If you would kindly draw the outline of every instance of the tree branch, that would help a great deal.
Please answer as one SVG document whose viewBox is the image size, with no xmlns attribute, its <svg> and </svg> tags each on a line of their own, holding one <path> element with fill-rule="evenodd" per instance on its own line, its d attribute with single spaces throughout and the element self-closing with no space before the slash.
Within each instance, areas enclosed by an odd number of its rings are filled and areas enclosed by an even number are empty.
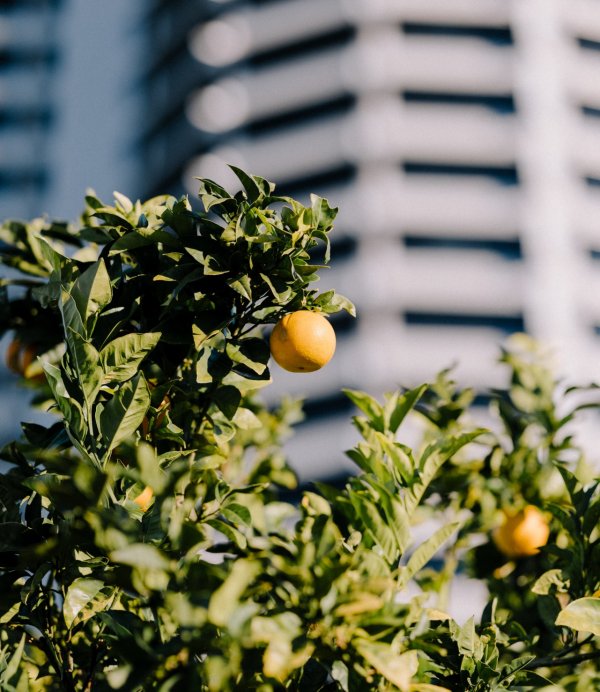
<svg viewBox="0 0 600 692">
<path fill-rule="evenodd" d="M 600 657 L 600 650 L 561 658 L 541 658 L 535 659 L 523 667 L 529 670 L 546 667 L 556 667 L 558 666 L 575 664 Z"/>
</svg>

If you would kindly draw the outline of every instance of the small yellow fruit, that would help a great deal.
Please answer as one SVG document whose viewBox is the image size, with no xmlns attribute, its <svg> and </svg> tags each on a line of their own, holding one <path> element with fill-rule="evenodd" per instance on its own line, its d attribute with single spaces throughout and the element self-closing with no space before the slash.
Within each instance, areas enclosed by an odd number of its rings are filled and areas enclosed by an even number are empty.
<svg viewBox="0 0 600 692">
<path fill-rule="evenodd" d="M 505 522 L 493 532 L 492 537 L 497 547 L 503 554 L 512 559 L 520 558 L 537 554 L 540 548 L 547 543 L 550 531 L 548 523 L 541 511 L 532 505 L 527 505 L 524 509 L 516 513 L 505 512 Z"/>
<path fill-rule="evenodd" d="M 335 351 L 336 343 L 335 333 L 329 321 L 319 313 L 304 310 L 300 310 L 286 315 L 275 325 L 270 337 L 270 347 L 271 353 L 276 362 L 284 369 L 291 372 L 312 372 L 321 368 L 330 361 Z"/>
<path fill-rule="evenodd" d="M 143 512 L 146 512 L 150 506 L 151 502 L 153 498 L 153 490 L 147 485 L 142 492 L 138 497 L 134 499 L 134 503 L 135 503 L 140 507 Z"/>
</svg>

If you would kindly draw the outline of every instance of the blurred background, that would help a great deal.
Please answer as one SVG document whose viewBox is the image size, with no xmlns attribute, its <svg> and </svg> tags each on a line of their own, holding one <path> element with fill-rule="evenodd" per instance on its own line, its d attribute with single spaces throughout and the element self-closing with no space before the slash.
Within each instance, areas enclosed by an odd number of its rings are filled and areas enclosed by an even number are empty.
<svg viewBox="0 0 600 692">
<path fill-rule="evenodd" d="M 333 236 L 332 267 L 322 279 L 321 288 L 334 287 L 356 302 L 359 319 L 335 318 L 339 351 L 324 371 L 310 375 L 289 375 L 273 365 L 274 386 L 267 390 L 271 402 L 287 391 L 306 397 L 306 419 L 289 445 L 290 458 L 303 479 L 336 477 L 352 467 L 341 451 L 353 445 L 349 403 L 340 393 L 340 387 L 361 388 L 375 394 L 433 379 L 437 370 L 454 364 L 458 382 L 475 388 L 483 405 L 489 388 L 504 385 L 503 370 L 495 364 L 501 342 L 512 332 L 527 330 L 555 350 L 558 369 L 574 382 L 600 380 L 600 33 L 600 1 L 591 0 L 105 0 L 0 0 L 0 218 L 29 218 L 43 214 L 76 220 L 86 186 L 108 199 L 115 189 L 136 198 L 165 192 L 196 195 L 196 175 L 235 185 L 225 164 L 233 163 L 278 183 L 279 191 L 306 200 L 312 191 L 341 208 Z M 32 420 L 26 391 L 18 389 L 6 368 L 0 369 L 0 442 L 17 435 L 19 420 Z M 591 435 L 600 421 L 590 412 L 588 431 Z"/>
</svg>

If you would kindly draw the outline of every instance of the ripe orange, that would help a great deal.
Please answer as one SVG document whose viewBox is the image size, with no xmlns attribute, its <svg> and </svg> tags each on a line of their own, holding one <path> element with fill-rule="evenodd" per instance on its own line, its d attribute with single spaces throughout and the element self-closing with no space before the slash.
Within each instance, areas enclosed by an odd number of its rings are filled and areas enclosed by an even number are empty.
<svg viewBox="0 0 600 692">
<path fill-rule="evenodd" d="M 142 492 L 138 497 L 133 500 L 141 509 L 144 512 L 146 512 L 150 506 L 151 502 L 153 498 L 153 491 L 150 486 L 146 486 Z"/>
<path fill-rule="evenodd" d="M 145 438 L 152 429 L 160 428 L 171 406 L 171 401 L 169 396 L 166 394 L 158 408 L 156 416 L 154 420 L 154 423 L 151 428 L 150 423 L 147 416 L 145 416 L 142 422 L 142 433 Z M 150 389 L 154 389 L 153 385 L 150 383 Z"/>
<path fill-rule="evenodd" d="M 492 537 L 497 547 L 503 554 L 512 559 L 534 555 L 539 552 L 539 548 L 547 543 L 550 530 L 546 518 L 538 508 L 532 505 L 527 505 L 524 509 L 516 513 L 505 512 L 505 522 L 493 532 Z"/>
<path fill-rule="evenodd" d="M 34 362 L 38 354 L 38 350 L 36 346 L 32 344 L 27 344 L 23 346 L 21 357 L 21 365 L 23 374 L 25 374 L 30 365 Z"/>
<path fill-rule="evenodd" d="M 321 368 L 329 362 L 335 352 L 336 342 L 335 333 L 330 323 L 322 314 L 305 310 L 301 310 L 286 315 L 275 325 L 270 337 L 270 347 L 271 353 L 276 362 L 284 369 L 291 372 L 312 372 Z"/>
<path fill-rule="evenodd" d="M 5 353 L 5 361 L 8 368 L 16 374 L 21 375 L 23 371 L 21 364 L 21 349 L 23 345 L 19 339 L 15 338 L 9 343 Z"/>
<path fill-rule="evenodd" d="M 6 364 L 9 369 L 16 374 L 21 376 L 30 381 L 36 383 L 45 382 L 45 376 L 42 367 L 36 360 L 40 350 L 36 344 L 26 343 L 15 337 L 8 345 L 5 355 Z"/>
</svg>

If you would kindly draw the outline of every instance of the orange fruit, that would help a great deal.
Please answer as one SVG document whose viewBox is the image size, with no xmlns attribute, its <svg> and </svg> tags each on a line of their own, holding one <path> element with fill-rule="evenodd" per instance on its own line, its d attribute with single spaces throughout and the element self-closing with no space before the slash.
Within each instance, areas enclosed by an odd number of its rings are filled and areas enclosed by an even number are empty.
<svg viewBox="0 0 600 692">
<path fill-rule="evenodd" d="M 23 369 L 21 365 L 21 349 L 23 344 L 19 339 L 15 338 L 9 343 L 5 353 L 5 359 L 6 365 L 13 373 L 20 375 L 23 373 Z"/>
<path fill-rule="evenodd" d="M 23 348 L 21 358 L 21 365 L 23 373 L 25 373 L 27 369 L 35 360 L 38 354 L 38 350 L 36 346 L 32 344 L 26 344 Z"/>
<path fill-rule="evenodd" d="M 142 422 L 142 433 L 145 438 L 148 435 L 151 429 L 160 428 L 171 406 L 171 401 L 169 396 L 166 394 L 158 408 L 154 422 L 151 428 L 147 415 L 145 416 Z M 151 384 L 150 389 L 154 388 Z"/>
<path fill-rule="evenodd" d="M 504 523 L 495 530 L 492 535 L 494 542 L 500 551 L 506 556 L 513 559 L 534 555 L 539 552 L 539 548 L 547 543 L 550 531 L 548 523 L 542 512 L 536 507 L 528 504 L 524 509 L 516 513 L 505 511 Z"/>
<path fill-rule="evenodd" d="M 335 351 L 336 343 L 335 333 L 329 321 L 320 313 L 305 310 L 301 310 L 286 315 L 275 325 L 270 337 L 270 347 L 271 353 L 276 362 L 284 369 L 291 372 L 312 372 L 321 368 L 331 360 Z"/>
<path fill-rule="evenodd" d="M 133 500 L 141 509 L 144 512 L 146 512 L 150 506 L 151 502 L 153 498 L 153 491 L 150 486 L 146 486 L 140 495 Z"/>
<path fill-rule="evenodd" d="M 37 359 L 39 352 L 38 346 L 34 344 L 27 344 L 23 349 L 21 359 L 21 364 L 24 378 L 35 383 L 44 383 L 46 379 L 45 373 L 41 364 Z"/>
<path fill-rule="evenodd" d="M 38 383 L 46 381 L 45 375 L 40 364 L 36 362 L 38 354 L 38 346 L 34 344 L 22 342 L 20 339 L 16 338 L 8 344 L 5 356 L 6 366 L 13 372 L 32 382 Z"/>
</svg>

